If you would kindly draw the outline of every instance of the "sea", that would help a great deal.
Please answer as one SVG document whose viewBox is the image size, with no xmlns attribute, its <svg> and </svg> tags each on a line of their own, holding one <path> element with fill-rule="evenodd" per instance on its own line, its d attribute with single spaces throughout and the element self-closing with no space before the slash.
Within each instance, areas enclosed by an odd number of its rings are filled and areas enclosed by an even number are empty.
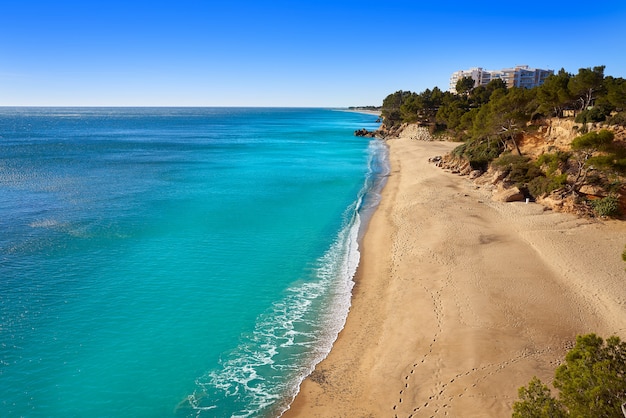
<svg viewBox="0 0 626 418">
<path fill-rule="evenodd" d="M 303 380 L 328 353 L 348 314 L 355 271 L 359 262 L 359 241 L 365 224 L 380 199 L 380 191 L 389 172 L 386 147 L 381 140 L 353 136 L 356 129 L 375 130 L 379 124 L 375 115 L 319 108 L 0 108 L 0 417 L 279 417 L 288 407 Z"/>
</svg>

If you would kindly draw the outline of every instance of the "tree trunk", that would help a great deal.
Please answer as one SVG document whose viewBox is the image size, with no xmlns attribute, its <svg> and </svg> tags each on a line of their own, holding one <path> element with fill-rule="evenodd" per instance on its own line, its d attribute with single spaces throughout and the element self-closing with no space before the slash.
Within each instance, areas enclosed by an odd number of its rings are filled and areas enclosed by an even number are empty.
<svg viewBox="0 0 626 418">
<path fill-rule="evenodd" d="M 522 156 L 522 153 L 519 147 L 515 138 L 515 134 L 512 134 L 510 137 L 511 141 L 512 141 L 517 152 L 519 156 Z"/>
<path fill-rule="evenodd" d="M 586 179 L 589 169 L 586 165 L 586 161 L 590 156 L 589 154 L 585 154 L 582 160 L 578 160 L 577 163 L 578 164 L 576 177 L 571 185 L 571 191 L 578 193 L 582 187 L 585 183 Z"/>
</svg>

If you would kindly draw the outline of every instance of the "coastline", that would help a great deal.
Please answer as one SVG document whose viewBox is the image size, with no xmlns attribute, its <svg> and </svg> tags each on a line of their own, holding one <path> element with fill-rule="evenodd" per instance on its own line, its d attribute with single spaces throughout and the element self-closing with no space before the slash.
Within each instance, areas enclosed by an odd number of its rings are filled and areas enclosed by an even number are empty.
<svg viewBox="0 0 626 418">
<path fill-rule="evenodd" d="M 594 332 L 604 338 L 614 334 L 626 338 L 626 289 L 621 285 L 626 276 L 620 254 L 623 249 L 626 226 L 616 221 L 598 222 L 546 211 L 537 204 L 491 202 L 489 194 L 477 188 L 471 182 L 428 164 L 429 157 L 446 153 L 458 144 L 442 142 L 424 142 L 404 138 L 389 140 L 391 171 L 378 208 L 371 218 L 362 243 L 361 260 L 356 276 L 352 304 L 346 323 L 328 356 L 301 385 L 300 392 L 282 417 L 429 416 L 435 415 L 468 416 L 509 416 L 519 388 L 536 375 L 549 385 L 555 368 L 579 334 Z"/>
<path fill-rule="evenodd" d="M 381 115 L 381 110 L 376 110 L 360 109 L 356 108 L 352 109 L 346 108 L 342 108 L 344 109 L 334 109 L 334 110 L 346 112 L 358 113 L 371 115 L 380 117 Z"/>
</svg>

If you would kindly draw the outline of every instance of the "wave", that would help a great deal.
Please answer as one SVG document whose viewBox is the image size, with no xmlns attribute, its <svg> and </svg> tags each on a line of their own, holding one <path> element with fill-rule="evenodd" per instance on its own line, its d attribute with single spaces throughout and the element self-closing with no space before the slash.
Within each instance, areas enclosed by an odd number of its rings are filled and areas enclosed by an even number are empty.
<svg viewBox="0 0 626 418">
<path fill-rule="evenodd" d="M 355 201 L 344 212 L 343 225 L 330 247 L 315 263 L 310 275 L 300 279 L 285 291 L 285 295 L 258 317 L 253 332 L 241 337 L 239 345 L 220 360 L 220 369 L 209 371 L 195 380 L 196 388 L 178 407 L 176 413 L 180 416 L 240 417 L 282 415 L 298 392 L 300 384 L 327 355 L 344 325 L 350 308 L 354 276 L 360 260 L 359 243 L 363 227 L 363 214 L 369 216 L 380 200 L 380 191 L 389 172 L 385 144 L 379 140 L 372 140 L 368 148 L 368 171 L 364 184 Z"/>
<path fill-rule="evenodd" d="M 33 228 L 51 228 L 56 226 L 60 224 L 59 223 L 58 221 L 54 219 L 39 219 L 41 220 L 37 220 L 30 223 L 29 226 Z"/>
</svg>

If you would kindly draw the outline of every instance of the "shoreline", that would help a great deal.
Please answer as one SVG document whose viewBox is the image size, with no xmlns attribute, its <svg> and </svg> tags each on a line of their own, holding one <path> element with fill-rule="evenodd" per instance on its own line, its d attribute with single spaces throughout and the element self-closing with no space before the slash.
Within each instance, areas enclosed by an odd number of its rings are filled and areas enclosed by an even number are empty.
<svg viewBox="0 0 626 418">
<path fill-rule="evenodd" d="M 358 113 L 371 115 L 380 117 L 381 115 L 382 110 L 377 110 L 357 109 L 342 108 L 338 108 L 336 109 L 332 109 L 334 110 L 346 112 Z"/>
<path fill-rule="evenodd" d="M 578 334 L 594 332 L 604 338 L 611 336 L 626 337 L 626 290 L 621 285 L 626 275 L 621 257 L 626 227 L 617 221 L 597 222 L 545 211 L 537 204 L 491 202 L 488 194 L 467 180 L 428 164 L 428 158 L 452 150 L 454 143 L 393 139 L 388 141 L 391 171 L 378 206 L 368 224 L 361 248 L 361 262 L 356 273 L 351 306 L 346 323 L 329 354 L 301 384 L 300 391 L 283 417 L 429 416 L 447 413 L 453 416 L 509 416 L 519 388 L 536 375 L 549 385 L 556 367 Z"/>
</svg>

